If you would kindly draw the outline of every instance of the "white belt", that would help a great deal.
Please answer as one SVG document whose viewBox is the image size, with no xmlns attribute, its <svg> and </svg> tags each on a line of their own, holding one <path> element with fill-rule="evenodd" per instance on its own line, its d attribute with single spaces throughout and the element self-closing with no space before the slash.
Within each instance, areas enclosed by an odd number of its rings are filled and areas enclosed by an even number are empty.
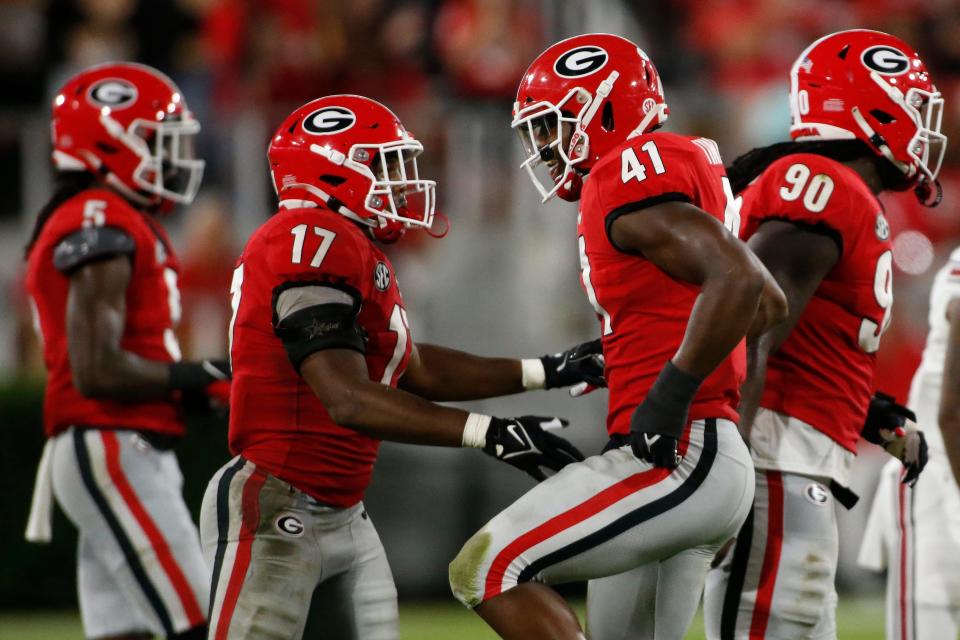
<svg viewBox="0 0 960 640">
<path fill-rule="evenodd" d="M 30 511 L 25 532 L 25 539 L 30 542 L 37 543 L 49 543 L 52 537 L 53 494 L 52 479 L 52 467 L 53 439 L 47 439 L 37 469 Z"/>
</svg>

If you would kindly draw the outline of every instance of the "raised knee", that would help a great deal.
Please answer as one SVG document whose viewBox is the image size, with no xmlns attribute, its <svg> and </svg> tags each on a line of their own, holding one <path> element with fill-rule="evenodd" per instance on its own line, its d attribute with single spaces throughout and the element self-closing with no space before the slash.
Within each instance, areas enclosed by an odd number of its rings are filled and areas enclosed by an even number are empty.
<svg viewBox="0 0 960 640">
<path fill-rule="evenodd" d="M 484 589 L 482 575 L 486 562 L 492 539 L 491 534 L 484 531 L 480 531 L 470 538 L 465 544 L 449 566 L 449 582 L 454 597 L 468 608 L 473 608 L 482 602 Z"/>
</svg>

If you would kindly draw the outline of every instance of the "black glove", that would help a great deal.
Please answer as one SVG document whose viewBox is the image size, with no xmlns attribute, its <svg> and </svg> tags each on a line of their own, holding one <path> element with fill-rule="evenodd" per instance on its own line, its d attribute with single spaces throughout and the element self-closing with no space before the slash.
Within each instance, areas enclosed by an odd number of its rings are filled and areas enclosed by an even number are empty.
<svg viewBox="0 0 960 640">
<path fill-rule="evenodd" d="M 540 358 L 544 368 L 545 377 L 544 388 L 549 389 L 572 386 L 582 383 L 586 383 L 594 387 L 606 387 L 606 382 L 603 377 L 604 369 L 604 358 L 600 338 L 576 346 L 563 352 L 551 355 L 546 355 Z"/>
<path fill-rule="evenodd" d="M 668 361 L 642 403 L 635 410 L 631 419 L 630 445 L 634 455 L 658 467 L 673 469 L 680 465 L 681 458 L 678 453 L 678 443 L 686 425 L 689 407 L 701 383 L 702 379 L 682 371 Z"/>
<path fill-rule="evenodd" d="M 182 404 L 189 409 L 218 408 L 229 406 L 230 382 L 232 378 L 229 362 L 225 360 L 202 360 L 170 363 L 168 388 L 180 392 Z"/>
<path fill-rule="evenodd" d="M 546 479 L 546 475 L 540 467 L 545 467 L 557 472 L 567 464 L 583 460 L 584 456 L 578 449 L 566 440 L 547 431 L 548 428 L 560 428 L 568 425 L 567 421 L 559 418 L 535 416 L 523 416 L 514 418 L 492 418 L 486 434 L 486 441 L 483 451 L 492 456 L 524 471 L 539 481 Z"/>
<path fill-rule="evenodd" d="M 915 483 L 928 460 L 928 448 L 923 431 L 905 428 L 908 420 L 916 422 L 915 413 L 907 407 L 898 404 L 892 396 L 878 391 L 871 399 L 866 419 L 860 435 L 868 441 L 883 447 L 889 454 L 900 460 L 906 470 L 902 482 L 911 486 Z"/>
</svg>

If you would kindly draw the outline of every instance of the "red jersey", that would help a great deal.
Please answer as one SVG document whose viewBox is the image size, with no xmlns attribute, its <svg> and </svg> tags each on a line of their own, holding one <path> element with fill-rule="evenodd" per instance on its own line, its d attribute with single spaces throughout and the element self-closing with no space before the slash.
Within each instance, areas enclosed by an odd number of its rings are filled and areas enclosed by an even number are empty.
<svg viewBox="0 0 960 640">
<path fill-rule="evenodd" d="M 168 362 L 180 359 L 180 350 L 173 330 L 180 319 L 179 292 L 177 288 L 178 263 L 166 233 L 154 218 L 132 207 L 126 200 L 108 189 L 93 188 L 84 191 L 64 202 L 44 225 L 28 258 L 26 288 L 34 306 L 35 318 L 42 341 L 47 377 L 44 406 L 45 435 L 51 438 L 73 425 L 112 429 L 133 429 L 183 436 L 184 428 L 178 404 L 172 399 L 136 402 L 84 397 L 74 386 L 69 359 L 66 328 L 66 312 L 71 277 L 54 266 L 54 254 L 64 238 L 84 229 L 100 226 L 120 230 L 133 240 L 131 279 L 126 291 L 126 314 L 121 348 L 149 360 Z"/>
<path fill-rule="evenodd" d="M 840 259 L 819 285 L 783 346 L 769 357 L 766 382 L 760 405 L 808 423 L 847 449 L 854 452 L 871 396 L 877 351 L 881 335 L 889 323 L 893 298 L 890 230 L 878 200 L 856 172 L 838 162 L 816 154 L 797 153 L 774 161 L 743 193 L 744 240 L 749 238 L 766 219 L 785 220 L 827 233 L 837 241 L 841 251 Z"/>
<path fill-rule="evenodd" d="M 357 321 L 366 334 L 365 359 L 371 380 L 395 387 L 407 364 L 412 346 L 400 291 L 390 261 L 356 224 L 336 213 L 316 208 L 283 209 L 253 233 L 235 269 L 232 290 L 234 317 L 231 329 L 232 382 L 229 441 L 231 450 L 320 501 L 333 506 L 347 507 L 360 501 L 369 482 L 380 441 L 333 422 L 321 402 L 288 359 L 282 340 L 274 333 L 275 303 L 277 293 L 295 285 L 314 285 L 347 291 L 361 303 Z"/>
<path fill-rule="evenodd" d="M 729 197 L 730 189 L 717 145 L 711 140 L 666 133 L 653 133 L 631 138 L 599 161 L 592 169 L 582 191 L 578 229 L 582 284 L 600 319 L 609 396 L 608 433 L 628 434 L 632 412 L 644 399 L 664 365 L 678 350 L 700 287 L 673 279 L 645 258 L 620 251 L 612 245 L 606 230 L 616 217 L 666 201 L 677 200 L 692 203 L 736 231 L 740 221 Z M 689 419 L 716 418 L 738 420 L 739 387 L 745 375 L 745 350 L 742 341 L 702 384 L 690 408 Z"/>
</svg>

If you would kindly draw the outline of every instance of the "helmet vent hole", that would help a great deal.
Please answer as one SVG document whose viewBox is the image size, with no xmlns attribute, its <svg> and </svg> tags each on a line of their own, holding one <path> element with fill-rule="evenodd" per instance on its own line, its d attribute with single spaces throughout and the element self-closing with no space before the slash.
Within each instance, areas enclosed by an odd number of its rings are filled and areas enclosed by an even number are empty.
<svg viewBox="0 0 960 640">
<path fill-rule="evenodd" d="M 102 152 L 110 154 L 114 154 L 118 152 L 118 148 L 114 146 L 101 142 L 96 142 L 95 145 Z"/>
<path fill-rule="evenodd" d="M 838 53 L 838 57 L 843 60 L 845 60 L 850 48 L 850 44 L 846 44 Z"/>
<path fill-rule="evenodd" d="M 614 122 L 614 116 L 612 103 L 608 100 L 604 105 L 601 116 L 601 125 L 604 130 L 609 132 L 614 130 L 615 123 Z"/>
<path fill-rule="evenodd" d="M 319 176 L 319 180 L 328 184 L 332 186 L 338 186 L 343 183 L 346 182 L 346 178 L 330 174 L 324 174 Z"/>
<path fill-rule="evenodd" d="M 300 118 L 299 118 L 293 122 L 289 128 L 288 131 L 291 135 L 293 135 L 296 128 L 300 121 Z"/>
<path fill-rule="evenodd" d="M 896 118 L 890 114 L 884 111 L 878 109 L 874 109 L 869 112 L 876 120 L 882 124 L 889 124 L 896 121 Z"/>
</svg>

